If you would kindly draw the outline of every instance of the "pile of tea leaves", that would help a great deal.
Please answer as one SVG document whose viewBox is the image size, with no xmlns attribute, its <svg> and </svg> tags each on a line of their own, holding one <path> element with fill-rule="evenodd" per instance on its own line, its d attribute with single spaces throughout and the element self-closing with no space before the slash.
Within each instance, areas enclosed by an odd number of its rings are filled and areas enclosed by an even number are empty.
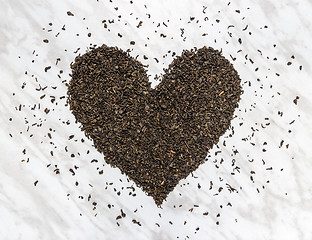
<svg viewBox="0 0 312 240">
<path fill-rule="evenodd" d="M 113 167 L 117 167 L 154 199 L 156 204 L 160 205 L 181 179 L 185 178 L 205 161 L 208 152 L 229 127 L 242 92 L 240 77 L 229 61 L 222 56 L 220 52 L 210 47 L 204 47 L 200 49 L 184 50 L 181 56 L 176 57 L 162 76 L 162 81 L 155 89 L 151 88 L 146 71 L 142 63 L 132 57 L 126 52 L 120 49 L 103 45 L 75 58 L 75 62 L 71 64 L 72 76 L 68 86 L 68 102 L 71 110 L 86 136 L 93 140 L 95 148 L 104 155 L 104 160 Z"/>
</svg>

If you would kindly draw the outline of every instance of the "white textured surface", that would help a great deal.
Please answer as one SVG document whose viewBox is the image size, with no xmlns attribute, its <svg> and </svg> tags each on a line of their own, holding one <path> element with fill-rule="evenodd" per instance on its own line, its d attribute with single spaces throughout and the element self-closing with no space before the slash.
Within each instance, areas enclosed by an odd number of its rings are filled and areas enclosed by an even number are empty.
<svg viewBox="0 0 312 240">
<path fill-rule="evenodd" d="M 245 239 L 312 239 L 312 179 L 311 175 L 312 163 L 311 137 L 312 133 L 312 83 L 311 78 L 312 4 L 310 0 L 294 1 L 233 1 L 228 5 L 228 1 L 134 1 L 133 5 L 128 1 L 80 1 L 0 0 L 0 23 L 0 152 L 0 239 L 216 239 L 220 240 Z M 69 80 L 69 65 L 75 56 L 77 47 L 81 48 L 77 54 L 85 52 L 90 43 L 117 46 L 123 49 L 134 48 L 131 54 L 149 65 L 150 80 L 172 61 L 171 52 L 166 58 L 161 57 L 170 50 L 180 54 L 182 50 L 206 45 L 223 50 L 223 54 L 232 62 L 242 78 L 244 90 L 236 118 L 231 122 L 235 132 L 229 139 L 230 130 L 220 139 L 220 143 L 211 152 L 207 162 L 178 186 L 170 195 L 161 208 L 157 208 L 151 199 L 134 185 L 136 196 L 129 195 L 134 184 L 116 169 L 112 169 L 104 163 L 103 156 L 95 151 L 91 142 L 84 137 L 65 103 L 66 88 L 64 80 Z M 126 217 L 116 220 L 121 209 L 126 213 Z M 238 193 L 228 191 L 227 184 L 237 189 Z M 69 169 L 78 166 L 73 177 Z M 106 19 L 108 28 L 104 29 L 103 19 Z M 293 101 L 297 96 L 301 97 L 296 105 Z M 66 11 L 71 11 L 75 16 L 68 16 Z M 45 107 L 51 110 L 47 115 L 44 111 Z M 137 28 L 139 21 L 143 21 L 142 27 Z M 53 66 L 45 73 L 45 66 Z M 61 68 L 65 72 L 57 77 Z M 51 96 L 55 96 L 55 102 L 51 103 Z M 131 40 L 137 43 L 133 46 L 129 44 Z M 48 39 L 50 43 L 44 43 L 42 39 Z M 56 58 L 62 59 L 56 66 Z M 143 60 L 143 55 L 148 56 L 148 60 Z M 134 218 L 141 226 L 133 223 Z M 74 139 L 67 140 L 74 133 Z M 185 32 L 181 38 L 182 27 Z M 54 172 L 58 167 L 60 174 Z M 160 37 L 162 32 L 167 38 Z M 159 59 L 158 65 L 153 58 Z M 60 30 L 64 24 L 66 30 Z M 97 203 L 95 210 L 93 202 Z"/>
</svg>

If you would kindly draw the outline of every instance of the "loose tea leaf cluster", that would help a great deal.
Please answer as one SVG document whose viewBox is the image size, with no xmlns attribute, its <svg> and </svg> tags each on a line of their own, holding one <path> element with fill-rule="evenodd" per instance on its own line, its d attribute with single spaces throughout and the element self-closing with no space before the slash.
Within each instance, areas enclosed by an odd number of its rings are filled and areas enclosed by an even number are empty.
<svg viewBox="0 0 312 240">
<path fill-rule="evenodd" d="M 218 142 L 220 136 L 228 129 L 242 92 L 239 75 L 228 60 L 223 57 L 220 52 L 209 47 L 183 51 L 182 55 L 175 58 L 163 75 L 162 81 L 155 89 L 151 89 L 148 77 L 143 65 L 128 54 L 120 49 L 103 45 L 77 57 L 72 65 L 72 78 L 68 87 L 68 100 L 71 110 L 77 121 L 81 123 L 86 136 L 92 139 L 97 150 L 105 155 L 105 162 L 117 167 L 154 199 L 156 204 L 160 205 L 181 179 L 185 178 L 204 161 L 208 150 Z"/>
</svg>

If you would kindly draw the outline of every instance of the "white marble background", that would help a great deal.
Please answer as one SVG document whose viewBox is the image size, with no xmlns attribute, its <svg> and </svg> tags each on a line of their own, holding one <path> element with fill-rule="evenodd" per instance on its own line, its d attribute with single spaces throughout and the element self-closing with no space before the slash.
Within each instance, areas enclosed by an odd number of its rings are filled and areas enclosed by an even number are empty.
<svg viewBox="0 0 312 240">
<path fill-rule="evenodd" d="M 259 239 L 312 240 L 312 140 L 312 83 L 311 79 L 312 5 L 311 0 L 291 1 L 248 0 L 224 1 L 139 1 L 69 0 L 44 1 L 38 0 L 0 0 L 0 187 L 0 239 L 178 239 L 255 240 Z M 91 143 L 83 135 L 66 105 L 66 84 L 69 80 L 70 63 L 78 53 L 84 53 L 90 44 L 104 44 L 132 50 L 131 54 L 149 66 L 149 73 L 154 84 L 153 77 L 161 72 L 172 60 L 172 51 L 180 54 L 182 50 L 207 45 L 222 50 L 224 55 L 232 62 L 242 78 L 244 92 L 231 129 L 220 139 L 220 143 L 211 150 L 206 163 L 186 179 L 182 180 L 160 208 L 117 169 L 113 169 L 105 163 L 102 155 L 96 152 Z M 123 210 L 125 217 L 116 220 Z M 66 11 L 71 11 L 75 16 L 68 16 Z M 238 191 L 229 191 L 229 185 Z M 46 66 L 51 66 L 50 70 L 44 72 Z M 136 28 L 141 20 L 143 26 Z M 135 41 L 135 46 L 130 45 L 130 41 Z M 150 59 L 144 61 L 143 54 Z M 108 21 L 105 29 L 103 20 Z M 297 104 L 293 101 L 298 95 Z M 57 57 L 61 59 L 56 66 Z M 51 112 L 45 113 L 46 107 Z"/>
</svg>

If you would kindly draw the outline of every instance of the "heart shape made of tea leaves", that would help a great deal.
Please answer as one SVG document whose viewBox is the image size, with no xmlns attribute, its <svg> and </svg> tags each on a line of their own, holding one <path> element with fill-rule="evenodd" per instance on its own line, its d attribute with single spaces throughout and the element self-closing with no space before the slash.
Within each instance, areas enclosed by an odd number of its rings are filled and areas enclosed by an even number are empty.
<svg viewBox="0 0 312 240">
<path fill-rule="evenodd" d="M 86 136 L 93 140 L 95 148 L 104 155 L 104 160 L 112 166 L 117 167 L 154 199 L 156 204 L 160 205 L 181 179 L 185 178 L 201 164 L 205 161 L 208 152 L 229 127 L 242 92 L 240 77 L 229 61 L 222 56 L 220 52 L 210 47 L 204 47 L 200 49 L 184 50 L 181 55 L 175 58 L 163 75 L 161 83 L 155 88 L 151 88 L 147 74 L 143 64 L 132 57 L 128 53 L 117 48 L 104 45 L 75 58 L 75 62 L 71 64 L 72 72 L 72 78 L 68 85 L 68 102 L 71 110 Z"/>
</svg>

